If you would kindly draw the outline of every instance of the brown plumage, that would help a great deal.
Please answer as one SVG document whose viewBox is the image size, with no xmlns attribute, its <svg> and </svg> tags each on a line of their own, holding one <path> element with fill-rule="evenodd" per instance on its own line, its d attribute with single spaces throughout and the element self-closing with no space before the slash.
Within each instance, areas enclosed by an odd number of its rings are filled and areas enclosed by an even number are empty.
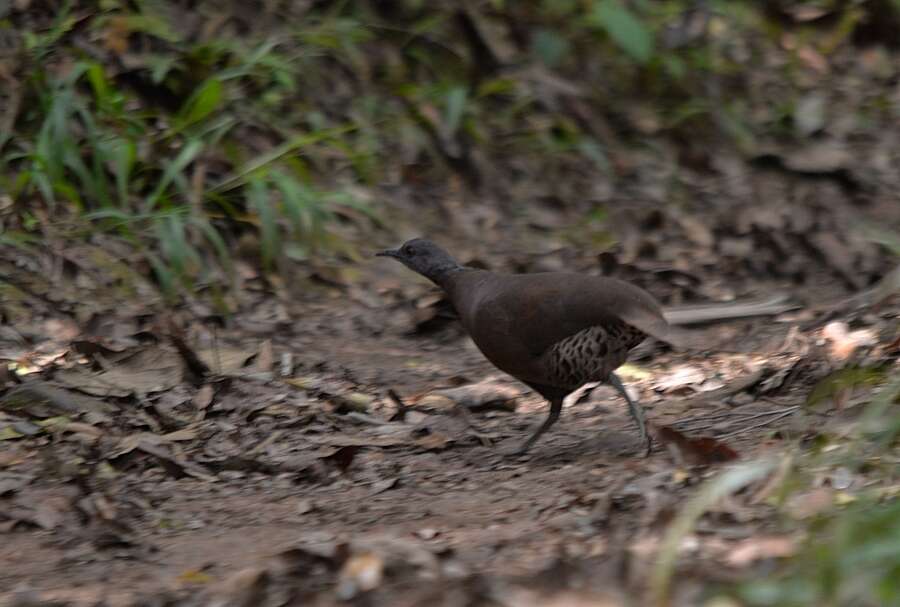
<svg viewBox="0 0 900 607">
<path fill-rule="evenodd" d="M 625 398 L 649 451 L 650 445 L 641 408 L 629 398 L 614 371 L 625 361 L 630 350 L 650 335 L 662 338 L 669 328 L 656 301 L 644 290 L 617 279 L 559 272 L 524 274 L 505 274 L 461 267 L 440 247 L 425 239 L 413 239 L 399 249 L 386 251 L 378 254 L 396 258 L 415 271 L 427 277 L 445 290 L 457 311 L 464 327 L 485 357 L 497 367 L 528 385 L 547 399 L 552 404 L 548 418 L 522 446 L 520 453 L 525 451 L 558 419 L 564 397 L 587 382 L 602 381 L 614 386 Z"/>
</svg>

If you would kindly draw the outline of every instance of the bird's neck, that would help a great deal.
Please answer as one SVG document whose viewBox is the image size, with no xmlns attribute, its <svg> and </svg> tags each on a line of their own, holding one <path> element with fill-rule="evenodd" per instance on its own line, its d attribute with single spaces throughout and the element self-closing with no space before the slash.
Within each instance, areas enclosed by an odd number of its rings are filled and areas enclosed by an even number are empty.
<svg viewBox="0 0 900 607">
<path fill-rule="evenodd" d="M 477 287 L 481 282 L 480 277 L 487 273 L 482 270 L 461 266 L 445 275 L 441 283 L 436 283 L 445 291 L 454 305 L 458 305 L 462 295 L 473 287 Z"/>
<path fill-rule="evenodd" d="M 427 276 L 432 282 L 446 291 L 448 292 L 453 279 L 458 273 L 468 270 L 466 268 L 457 264 L 458 265 L 449 265 L 445 267 L 441 267 L 436 269 Z"/>
</svg>

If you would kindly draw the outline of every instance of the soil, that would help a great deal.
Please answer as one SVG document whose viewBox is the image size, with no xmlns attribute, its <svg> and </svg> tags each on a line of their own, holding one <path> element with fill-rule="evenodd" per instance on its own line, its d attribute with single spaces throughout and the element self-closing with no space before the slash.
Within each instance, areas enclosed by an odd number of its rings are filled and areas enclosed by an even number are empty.
<svg viewBox="0 0 900 607">
<path fill-rule="evenodd" d="M 896 297 L 875 308 L 846 300 L 854 292 L 839 273 L 811 262 L 805 285 L 783 276 L 754 273 L 752 265 L 706 265 L 703 253 L 675 271 L 656 271 L 626 251 L 619 253 L 616 273 L 651 288 L 669 305 L 719 293 L 743 296 L 785 291 L 797 305 L 781 313 L 684 328 L 685 343 L 675 348 L 653 341 L 640 346 L 621 374 L 645 408 L 656 438 L 653 454 L 646 458 L 622 398 L 605 385 L 570 396 L 560 422 L 524 457 L 509 454 L 547 414 L 542 399 L 488 364 L 448 314 L 438 294 L 420 279 L 386 260 L 363 261 L 352 281 L 324 281 L 317 269 L 300 298 L 260 288 L 221 328 L 203 306 L 164 313 L 111 311 L 107 322 L 84 323 L 37 300 L 14 324 L 23 340 L 7 347 L 7 360 L 29 361 L 35 371 L 23 378 L 65 390 L 41 412 L 31 397 L 23 410 L 10 404 L 18 383 L 9 380 L 3 415 L 23 435 L 7 437 L 0 452 L 0 584 L 9 605 L 331 605 L 606 605 L 641 604 L 669 522 L 704 481 L 732 463 L 788 451 L 851 420 L 870 391 L 858 390 L 837 405 L 815 410 L 803 406 L 812 387 L 844 363 L 822 328 L 836 317 L 841 327 L 870 332 L 871 340 L 843 344 L 852 352 L 885 361 L 896 330 Z M 674 587 L 678 604 L 694 604 L 718 584 L 747 577 L 794 550 L 796 536 L 766 499 L 764 481 L 707 512 L 681 547 Z M 563 262 L 583 271 L 598 271 L 588 248 L 573 257 L 565 247 L 559 257 L 540 255 L 514 264 L 532 270 Z M 500 268 L 511 266 L 510 257 L 479 244 L 479 255 Z M 870 256 L 866 276 L 883 275 L 890 262 Z M 668 243 L 665 224 L 641 235 Z M 106 373 L 107 395 L 86 379 Z M 461 398 L 459 386 L 475 386 Z"/>
</svg>

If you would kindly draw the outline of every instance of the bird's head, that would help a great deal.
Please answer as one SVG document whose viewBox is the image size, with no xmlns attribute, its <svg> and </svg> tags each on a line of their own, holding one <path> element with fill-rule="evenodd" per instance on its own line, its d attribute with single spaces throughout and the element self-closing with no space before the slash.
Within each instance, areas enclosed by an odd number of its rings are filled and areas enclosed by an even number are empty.
<svg viewBox="0 0 900 607">
<path fill-rule="evenodd" d="M 382 256 L 395 258 L 412 270 L 426 277 L 436 284 L 441 285 L 443 281 L 449 274 L 462 268 L 450 254 L 434 243 L 426 239 L 416 238 L 406 242 L 399 249 L 389 249 L 376 253 L 376 256 Z"/>
</svg>

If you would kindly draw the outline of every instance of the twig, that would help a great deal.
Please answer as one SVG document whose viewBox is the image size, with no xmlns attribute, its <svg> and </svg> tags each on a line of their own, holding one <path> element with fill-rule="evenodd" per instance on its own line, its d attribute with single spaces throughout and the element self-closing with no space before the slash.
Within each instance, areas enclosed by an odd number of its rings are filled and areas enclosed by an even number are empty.
<svg viewBox="0 0 900 607">
<path fill-rule="evenodd" d="M 385 421 L 364 413 L 353 411 L 346 413 L 344 417 L 355 420 L 362 423 L 370 425 L 379 426 L 391 425 L 392 421 Z"/>
<path fill-rule="evenodd" d="M 671 426 L 680 430 L 700 430 L 708 428 L 714 425 L 717 420 L 725 420 L 735 417 L 741 418 L 739 422 L 746 422 L 763 417 L 770 416 L 775 416 L 775 420 L 797 409 L 796 405 L 787 409 L 783 409 L 760 412 L 747 413 L 739 412 L 727 412 L 706 416 L 700 416 L 671 424 Z M 771 423 L 772 419 L 763 423 Z M 695 424 L 698 422 L 704 422 L 699 425 Z"/>
<path fill-rule="evenodd" d="M 405 421 L 406 413 L 408 412 L 409 408 L 400 397 L 395 390 L 389 388 L 388 393 L 389 398 L 397 405 L 397 411 L 389 418 L 389 422 L 401 421 L 400 422 Z"/>
<path fill-rule="evenodd" d="M 746 421 L 770 415 L 777 415 L 783 413 L 784 409 L 775 410 L 760 412 L 735 412 L 731 411 L 705 416 L 700 416 L 673 423 L 671 426 L 678 427 L 692 426 L 696 422 L 711 422 L 722 419 L 726 419 L 736 417 L 743 418 L 742 421 Z M 706 427 L 713 424 L 709 423 L 700 427 Z M 791 407 L 792 410 L 796 407 Z"/>
<path fill-rule="evenodd" d="M 776 315 L 800 307 L 790 302 L 787 294 L 776 293 L 764 299 L 719 303 L 692 305 L 667 308 L 663 312 L 666 319 L 671 325 L 686 325 L 759 316 L 765 316 Z"/>
<path fill-rule="evenodd" d="M 767 420 L 754 425 L 745 427 L 735 431 L 718 436 L 719 439 L 729 438 L 745 432 L 754 429 L 770 424 L 789 415 L 799 409 L 799 406 L 795 406 L 781 412 L 777 415 Z"/>
</svg>

